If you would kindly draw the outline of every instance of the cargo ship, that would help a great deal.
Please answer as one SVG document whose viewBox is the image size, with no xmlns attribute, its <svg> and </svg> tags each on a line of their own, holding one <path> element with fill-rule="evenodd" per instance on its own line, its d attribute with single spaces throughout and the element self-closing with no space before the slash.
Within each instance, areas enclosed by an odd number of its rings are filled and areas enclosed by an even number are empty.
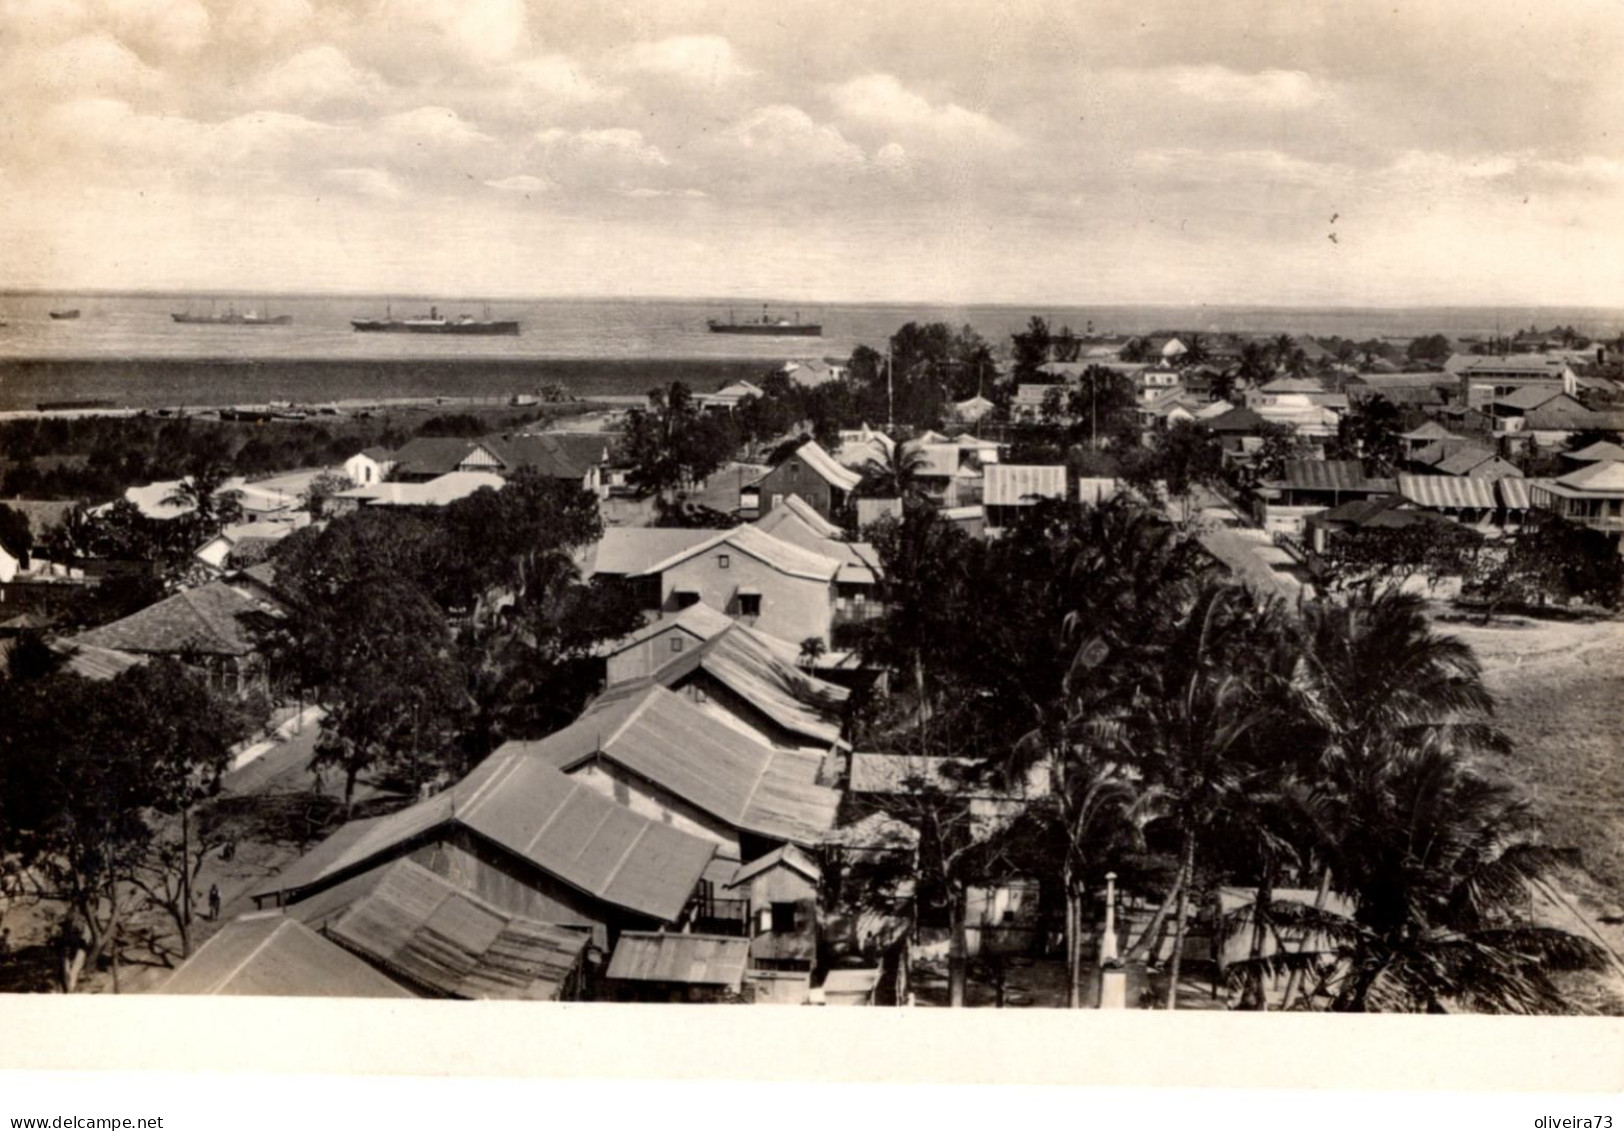
<svg viewBox="0 0 1624 1131">
<path fill-rule="evenodd" d="M 293 320 L 291 314 L 276 315 L 262 314 L 251 309 L 240 314 L 232 306 L 224 313 L 195 314 L 189 311 L 171 314 L 173 321 L 180 324 L 195 325 L 266 326 L 279 326 L 291 324 Z"/>
<path fill-rule="evenodd" d="M 475 319 L 470 314 L 448 319 L 441 317 L 436 307 L 431 307 L 428 315 L 415 318 L 397 319 L 388 314 L 382 319 L 351 319 L 351 325 L 356 332 L 412 333 L 487 336 L 501 335 L 514 336 L 520 333 L 520 322 L 508 320 Z"/>
<path fill-rule="evenodd" d="M 737 321 L 731 313 L 728 321 L 708 320 L 707 324 L 710 332 L 714 333 L 765 336 L 821 336 L 822 324 L 801 322 L 798 312 L 795 320 L 773 318 L 769 315 L 767 305 L 763 303 L 761 319 L 742 322 Z"/>
<path fill-rule="evenodd" d="M 49 311 L 49 317 L 53 320 L 76 320 L 80 318 L 80 310 L 76 308 L 64 310 L 55 310 Z"/>
</svg>

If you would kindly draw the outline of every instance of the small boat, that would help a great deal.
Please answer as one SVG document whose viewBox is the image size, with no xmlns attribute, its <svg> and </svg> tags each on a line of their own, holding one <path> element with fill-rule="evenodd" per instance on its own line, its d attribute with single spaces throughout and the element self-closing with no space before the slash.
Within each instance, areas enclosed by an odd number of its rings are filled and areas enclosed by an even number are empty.
<svg viewBox="0 0 1624 1131">
<path fill-rule="evenodd" d="M 801 322 L 798 312 L 795 320 L 769 317 L 767 304 L 763 304 L 761 319 L 738 322 L 731 313 L 728 322 L 712 319 L 707 321 L 708 330 L 713 333 L 766 336 L 821 336 L 822 324 Z"/>
<path fill-rule="evenodd" d="M 76 320 L 80 318 L 80 310 L 76 308 L 61 310 L 53 310 L 49 312 L 49 317 L 54 320 Z"/>
</svg>

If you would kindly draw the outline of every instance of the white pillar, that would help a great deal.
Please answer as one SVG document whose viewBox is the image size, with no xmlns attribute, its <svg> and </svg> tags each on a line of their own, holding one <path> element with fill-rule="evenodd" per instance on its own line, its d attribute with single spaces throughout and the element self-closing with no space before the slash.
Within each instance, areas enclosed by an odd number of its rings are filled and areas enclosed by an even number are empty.
<svg viewBox="0 0 1624 1131">
<path fill-rule="evenodd" d="M 1118 944 L 1116 934 L 1116 926 L 1114 900 L 1114 882 L 1117 875 L 1113 872 L 1106 875 L 1106 904 L 1104 928 L 1099 948 L 1099 960 L 1101 967 L 1118 961 Z"/>
</svg>

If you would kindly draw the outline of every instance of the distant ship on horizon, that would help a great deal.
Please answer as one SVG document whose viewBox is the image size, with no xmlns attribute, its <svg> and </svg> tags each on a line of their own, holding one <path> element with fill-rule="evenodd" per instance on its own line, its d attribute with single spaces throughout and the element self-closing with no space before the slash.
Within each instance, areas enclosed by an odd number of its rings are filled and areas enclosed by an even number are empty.
<svg viewBox="0 0 1624 1131">
<path fill-rule="evenodd" d="M 55 310 L 49 311 L 49 317 L 53 320 L 76 320 L 80 318 L 80 310 L 76 308 L 63 310 Z"/>
<path fill-rule="evenodd" d="M 193 325 L 270 326 L 290 325 L 294 319 L 288 314 L 276 315 L 262 314 L 252 309 L 239 313 L 231 306 L 223 313 L 217 313 L 212 310 L 207 314 L 197 314 L 190 311 L 170 313 L 173 321 L 180 324 Z"/>
<path fill-rule="evenodd" d="M 711 333 L 769 336 L 822 336 L 822 324 L 801 322 L 798 312 L 794 321 L 787 319 L 774 319 L 769 315 L 767 304 L 763 304 L 761 319 L 738 322 L 732 313 L 726 323 L 716 319 L 707 320 L 707 326 Z"/>
<path fill-rule="evenodd" d="M 384 319 L 351 319 L 351 325 L 356 332 L 409 333 L 485 336 L 517 336 L 520 332 L 520 322 L 511 320 L 476 319 L 467 314 L 449 319 L 441 317 L 437 307 L 431 306 L 428 314 L 417 318 L 397 319 L 387 312 Z"/>
</svg>

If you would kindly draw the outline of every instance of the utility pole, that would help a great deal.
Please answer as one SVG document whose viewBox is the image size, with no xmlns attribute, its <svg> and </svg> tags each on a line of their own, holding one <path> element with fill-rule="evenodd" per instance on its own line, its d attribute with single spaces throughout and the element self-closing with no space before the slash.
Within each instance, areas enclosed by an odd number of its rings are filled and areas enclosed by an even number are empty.
<svg viewBox="0 0 1624 1131">
<path fill-rule="evenodd" d="M 894 432 L 894 391 L 893 370 L 891 353 L 889 347 L 886 356 L 887 388 L 888 401 L 887 434 Z"/>
</svg>

